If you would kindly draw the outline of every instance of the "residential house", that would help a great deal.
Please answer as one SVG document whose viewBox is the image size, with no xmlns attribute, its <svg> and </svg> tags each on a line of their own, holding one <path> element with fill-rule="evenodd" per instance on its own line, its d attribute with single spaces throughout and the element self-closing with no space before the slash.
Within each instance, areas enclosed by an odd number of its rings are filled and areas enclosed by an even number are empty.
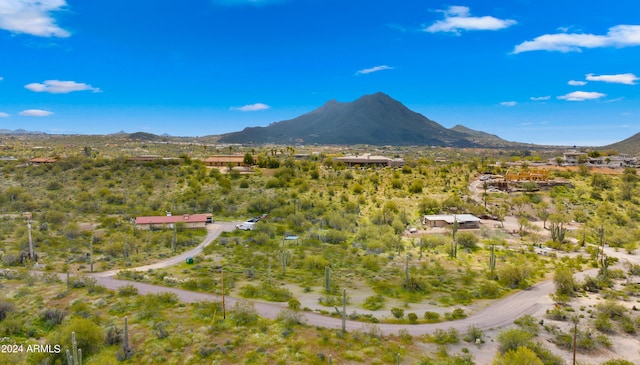
<svg viewBox="0 0 640 365">
<path fill-rule="evenodd" d="M 458 228 L 462 229 L 466 229 L 479 228 L 481 219 L 470 214 L 461 214 L 457 215 L 425 215 L 423 218 L 423 225 L 431 228 L 440 227 L 444 227 L 452 225 L 456 222 L 458 223 Z"/>
<path fill-rule="evenodd" d="M 168 229 L 173 228 L 173 225 L 180 222 L 184 223 L 187 228 L 205 228 L 207 223 L 213 223 L 213 219 L 212 214 L 186 214 L 174 216 L 170 215 L 164 216 L 146 216 L 136 217 L 135 222 L 135 228 L 140 230 L 157 229 Z"/>
<path fill-rule="evenodd" d="M 397 158 L 392 158 L 381 156 L 374 156 L 367 154 L 360 156 L 352 156 L 338 157 L 334 158 L 334 161 L 339 161 L 344 163 L 349 167 L 359 166 L 364 167 L 399 167 L 404 166 L 405 162 L 403 159 Z"/>
<path fill-rule="evenodd" d="M 215 167 L 232 167 L 247 166 L 244 161 L 244 155 L 216 155 L 206 158 L 204 161 L 206 166 Z"/>
</svg>

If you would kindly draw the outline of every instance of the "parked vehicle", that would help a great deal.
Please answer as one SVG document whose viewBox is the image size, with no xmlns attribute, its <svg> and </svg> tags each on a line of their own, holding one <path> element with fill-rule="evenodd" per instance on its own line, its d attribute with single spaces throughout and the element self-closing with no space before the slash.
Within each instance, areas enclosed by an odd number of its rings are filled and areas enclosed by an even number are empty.
<svg viewBox="0 0 640 365">
<path fill-rule="evenodd" d="M 253 230 L 255 227 L 255 222 L 248 221 L 237 225 L 236 224 L 236 229 L 245 230 Z"/>
</svg>

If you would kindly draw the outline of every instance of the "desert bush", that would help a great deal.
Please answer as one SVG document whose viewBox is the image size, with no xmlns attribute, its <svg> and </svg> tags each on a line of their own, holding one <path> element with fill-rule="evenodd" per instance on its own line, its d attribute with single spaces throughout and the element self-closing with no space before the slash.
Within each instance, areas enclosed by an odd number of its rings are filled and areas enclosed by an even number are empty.
<svg viewBox="0 0 640 365">
<path fill-rule="evenodd" d="M 608 315 L 604 313 L 599 313 L 594 321 L 594 324 L 597 330 L 598 330 L 605 333 L 613 333 L 615 332 L 613 324 Z"/>
<path fill-rule="evenodd" d="M 531 277 L 532 271 L 528 264 L 521 263 L 519 264 L 511 264 L 501 265 L 497 271 L 497 275 L 499 280 L 502 284 L 507 286 L 511 288 L 525 288 L 529 286 L 527 280 Z"/>
<path fill-rule="evenodd" d="M 298 311 L 301 309 L 301 305 L 300 301 L 295 298 L 290 298 L 288 301 L 288 307 L 289 309 L 294 311 Z"/>
<path fill-rule="evenodd" d="M 376 295 L 372 296 L 366 297 L 362 305 L 363 308 L 369 310 L 378 310 L 383 308 L 384 306 L 385 300 L 384 296 L 380 295 Z"/>
<path fill-rule="evenodd" d="M 280 311 L 276 319 L 283 324 L 287 328 L 297 325 L 304 324 L 305 320 L 304 314 L 301 312 L 289 309 Z"/>
<path fill-rule="evenodd" d="M 609 360 L 602 363 L 599 365 L 634 365 L 632 362 L 624 359 L 611 359 L 613 360 Z"/>
<path fill-rule="evenodd" d="M 59 331 L 55 332 L 50 341 L 53 344 L 60 344 L 62 348 L 63 352 L 54 357 L 62 359 L 65 349 L 72 349 L 72 333 L 75 333 L 77 348 L 82 350 L 83 358 L 86 358 L 98 352 L 105 340 L 104 333 L 99 325 L 89 319 L 76 317 L 71 319 L 67 324 L 61 327 Z"/>
<path fill-rule="evenodd" d="M 15 310 L 15 307 L 13 303 L 5 300 L 1 300 L 0 303 L 0 321 L 4 320 L 7 316 L 7 315 Z"/>
<path fill-rule="evenodd" d="M 526 347 L 520 347 L 514 350 L 510 350 L 504 353 L 498 353 L 493 362 L 493 365 L 512 365 L 516 364 L 539 365 L 545 365 L 538 357 L 535 352 L 530 349 Z"/>
<path fill-rule="evenodd" d="M 118 290 L 118 295 L 122 297 L 134 296 L 138 294 L 138 289 L 134 286 L 130 284 L 120 287 Z"/>
<path fill-rule="evenodd" d="M 427 310 L 424 314 L 424 319 L 428 322 L 432 323 L 434 322 L 438 322 L 440 319 L 440 314 L 436 312 L 428 311 Z"/>
<path fill-rule="evenodd" d="M 474 325 L 473 325 L 468 328 L 466 333 L 463 339 L 466 342 L 480 344 L 478 343 L 483 343 L 485 342 L 484 337 L 484 332 L 478 327 Z"/>
<path fill-rule="evenodd" d="M 44 323 L 46 327 L 51 328 L 61 324 L 63 320 L 66 315 L 66 311 L 56 308 L 51 309 L 47 309 L 43 310 L 40 314 L 40 319 Z"/>
<path fill-rule="evenodd" d="M 560 321 L 565 321 L 568 319 L 568 315 L 566 310 L 559 306 L 547 311 L 547 315 L 549 319 Z"/>
<path fill-rule="evenodd" d="M 118 328 L 115 326 L 111 326 L 107 328 L 105 339 L 105 343 L 110 346 L 114 345 L 118 345 L 122 343 L 122 331 Z"/>
<path fill-rule="evenodd" d="M 417 314 L 412 312 L 411 312 L 407 314 L 407 319 L 408 319 L 410 323 L 416 323 L 418 318 Z"/>
<path fill-rule="evenodd" d="M 539 326 L 538 322 L 535 317 L 534 317 L 530 315 L 526 315 L 519 318 L 514 321 L 514 324 L 518 325 L 521 329 L 530 333 L 534 336 L 537 336 L 539 333 Z"/>
<path fill-rule="evenodd" d="M 394 317 L 398 319 L 400 319 L 404 317 L 404 309 L 396 307 L 392 308 L 391 307 L 391 312 Z"/>
<path fill-rule="evenodd" d="M 454 328 L 450 328 L 450 329 L 446 331 L 442 329 L 436 329 L 431 337 L 432 341 L 437 344 L 444 345 L 451 344 L 455 344 L 459 343 L 459 335 L 458 331 Z"/>
<path fill-rule="evenodd" d="M 450 313 L 449 312 L 445 313 L 445 318 L 448 320 L 456 320 L 466 318 L 467 316 L 464 312 L 464 310 L 460 308 L 457 308 Z"/>
<path fill-rule="evenodd" d="M 252 302 L 238 302 L 234 305 L 230 318 L 234 321 L 239 325 L 243 326 L 252 324 L 258 321 L 259 318 Z"/>
<path fill-rule="evenodd" d="M 70 280 L 70 287 L 74 288 L 78 288 L 89 287 L 98 285 L 96 279 L 94 278 L 89 277 L 85 276 L 79 276 L 75 277 L 71 277 Z"/>
<path fill-rule="evenodd" d="M 517 328 L 510 329 L 504 330 L 498 334 L 499 350 L 501 353 L 505 353 L 509 351 L 514 351 L 521 347 L 526 347 L 530 344 L 532 339 L 534 336 L 530 333 L 524 330 Z"/>
<path fill-rule="evenodd" d="M 283 287 L 280 288 L 268 283 L 263 283 L 259 286 L 248 284 L 241 288 L 240 293 L 243 297 L 248 298 L 260 298 L 271 301 L 280 302 L 285 302 L 292 298 L 292 293 L 287 289 Z"/>
<path fill-rule="evenodd" d="M 478 238 L 473 232 L 461 232 L 456 235 L 456 240 L 459 246 L 462 248 L 471 250 L 477 248 Z"/>
<path fill-rule="evenodd" d="M 608 299 L 605 303 L 599 303 L 596 307 L 599 313 L 605 315 L 609 318 L 620 318 L 624 316 L 627 312 L 626 308 L 622 305 L 616 302 Z"/>
</svg>

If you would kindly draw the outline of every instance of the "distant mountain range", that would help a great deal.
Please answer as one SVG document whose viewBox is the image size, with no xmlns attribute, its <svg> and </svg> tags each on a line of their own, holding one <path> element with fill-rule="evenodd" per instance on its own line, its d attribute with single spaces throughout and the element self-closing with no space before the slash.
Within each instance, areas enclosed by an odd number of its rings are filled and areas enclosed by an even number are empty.
<svg viewBox="0 0 640 365">
<path fill-rule="evenodd" d="M 553 147 L 532 144 L 507 141 L 498 136 L 458 125 L 452 128 L 446 128 L 422 115 L 412 111 L 398 101 L 383 93 L 379 92 L 371 95 L 365 95 L 352 102 L 340 102 L 333 100 L 308 113 L 292 119 L 273 123 L 265 127 L 248 127 L 241 131 L 226 134 L 192 138 L 171 136 L 164 134 L 160 136 L 145 132 L 128 133 L 123 131 L 105 136 L 142 141 L 190 140 L 197 143 L 273 144 L 286 145 L 300 144 L 311 145 L 359 145 L 431 146 L 465 148 L 514 148 L 531 149 Z M 596 148 L 602 150 L 614 150 L 628 154 L 640 154 L 640 132 L 633 136 L 617 143 Z M 0 129 L 0 134 L 17 135 L 22 134 L 47 135 L 47 133 L 35 131 Z"/>
<path fill-rule="evenodd" d="M 22 129 L 11 130 L 7 129 L 0 129 L 0 134 L 13 134 L 17 135 L 34 134 L 46 134 L 45 132 L 35 131 L 30 131 Z"/>
<path fill-rule="evenodd" d="M 450 147 L 504 147 L 522 145 L 504 140 L 497 136 L 477 131 L 461 126 L 448 129 L 420 114 L 412 111 L 401 103 L 383 93 L 377 93 L 363 96 L 352 102 L 340 102 L 331 100 L 316 110 L 293 119 L 274 123 L 265 127 L 248 127 L 241 131 L 220 136 L 219 142 L 226 143 L 257 144 L 271 143 L 276 144 L 293 144 L 350 145 L 364 144 L 371 145 L 422 145 Z"/>
</svg>

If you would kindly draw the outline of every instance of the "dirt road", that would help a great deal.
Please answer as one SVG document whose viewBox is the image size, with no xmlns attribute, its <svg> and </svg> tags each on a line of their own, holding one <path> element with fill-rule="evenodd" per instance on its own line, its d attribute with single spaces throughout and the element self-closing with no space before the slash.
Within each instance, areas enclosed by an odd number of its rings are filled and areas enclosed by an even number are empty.
<svg viewBox="0 0 640 365">
<path fill-rule="evenodd" d="M 464 319 L 431 324 L 375 324 L 384 335 L 397 334 L 402 330 L 414 336 L 430 333 L 437 329 L 445 329 L 454 328 L 464 333 L 472 324 L 484 330 L 496 329 L 513 324 L 514 320 L 526 314 L 532 314 L 544 307 L 553 303 L 549 296 L 555 289 L 553 282 L 549 280 L 535 285 L 528 289 L 509 296 L 495 302 L 487 307 Z M 114 290 L 126 285 L 132 285 L 136 287 L 140 294 L 167 292 L 174 293 L 184 302 L 191 303 L 201 301 L 221 301 L 221 297 L 217 295 L 194 292 L 180 289 L 130 281 L 120 280 L 109 277 L 100 276 L 96 278 L 99 284 Z M 340 329 L 342 325 L 341 319 L 304 311 L 305 322 L 310 325 L 328 328 Z M 255 302 L 254 306 L 258 314 L 263 317 L 275 319 L 282 310 L 286 309 L 286 303 L 269 303 Z M 371 324 L 347 320 L 346 327 L 347 331 L 362 330 L 367 331 Z M 243 299 L 226 296 L 225 302 L 228 309 Z M 597 270 L 593 269 L 579 274 L 580 276 L 596 274 Z M 347 307 L 347 314 L 356 309 Z"/>
<path fill-rule="evenodd" d="M 235 229 L 235 222 L 220 222 L 218 223 L 213 223 L 207 227 L 208 233 L 207 235 L 199 245 L 192 249 L 180 254 L 159 262 L 153 264 L 131 268 L 125 269 L 119 269 L 113 270 L 90 274 L 88 276 L 99 278 L 100 277 L 111 277 L 117 275 L 118 272 L 123 270 L 132 271 L 146 271 L 153 269 L 165 268 L 185 261 L 188 257 L 193 257 L 201 253 L 203 249 L 216 239 L 217 239 L 222 232 L 231 231 Z"/>
<path fill-rule="evenodd" d="M 554 291 L 554 285 L 552 281 L 545 281 L 525 290 L 497 301 L 469 317 L 458 321 L 413 325 L 377 324 L 376 327 L 385 334 L 396 334 L 401 330 L 405 330 L 410 334 L 414 336 L 432 332 L 436 329 L 456 328 L 460 331 L 465 331 L 469 326 L 474 325 L 484 330 L 503 327 L 509 325 L 520 316 L 527 314 L 532 314 L 542 307 L 553 303 L 548 295 Z M 119 280 L 113 278 L 119 270 L 113 270 L 90 275 L 97 280 L 99 284 L 114 290 L 126 285 L 132 285 L 136 287 L 140 294 L 167 292 L 175 293 L 182 301 L 190 303 L 200 301 L 221 301 L 221 296 L 131 281 Z M 203 242 L 193 249 L 163 261 L 153 264 L 130 269 L 130 270 L 143 271 L 167 267 L 181 262 L 202 252 L 204 248 L 216 239 L 222 232 L 234 229 L 234 223 L 217 223 L 209 227 L 209 232 Z M 309 325 L 340 329 L 343 324 L 340 318 L 330 317 L 310 312 L 305 312 L 304 317 Z M 285 304 L 254 302 L 255 308 L 260 316 L 275 319 L 281 311 L 286 308 Z M 346 330 L 367 330 L 371 324 L 353 321 L 346 321 Z M 226 296 L 225 302 L 229 309 L 241 299 Z M 357 309 L 347 307 L 347 313 L 351 313 Z"/>
<path fill-rule="evenodd" d="M 496 301 L 485 308 L 464 319 L 431 324 L 375 324 L 384 335 L 397 334 L 402 330 L 414 336 L 430 333 L 437 329 L 455 328 L 461 332 L 466 331 L 472 324 L 483 330 L 497 329 L 512 324 L 514 320 L 526 314 L 533 314 L 553 303 L 549 295 L 555 290 L 552 280 L 547 280 L 522 291 Z M 217 295 L 189 291 L 181 289 L 130 281 L 120 280 L 113 278 L 118 270 L 91 274 L 99 283 L 109 289 L 117 290 L 120 286 L 131 285 L 136 287 L 140 294 L 167 292 L 175 293 L 183 301 L 189 303 L 200 301 L 221 301 L 221 297 Z M 209 228 L 209 232 L 205 239 L 197 247 L 182 254 L 154 264 L 130 269 L 130 270 L 143 271 L 171 266 L 199 253 L 223 232 L 234 229 L 234 223 L 217 223 Z M 340 318 L 331 317 L 311 312 L 304 312 L 305 322 L 310 325 L 338 329 L 343 325 Z M 268 318 L 275 319 L 282 310 L 286 309 L 286 303 L 273 303 L 253 302 L 258 315 Z M 372 324 L 346 320 L 346 327 L 347 331 L 362 330 L 367 331 Z M 245 299 L 226 296 L 225 301 L 227 308 L 232 308 L 234 304 Z M 596 274 L 597 270 L 593 269 L 577 274 L 577 278 Z M 357 309 L 347 306 L 347 313 L 351 313 Z M 616 256 L 627 256 L 620 253 L 615 253 Z"/>
</svg>

